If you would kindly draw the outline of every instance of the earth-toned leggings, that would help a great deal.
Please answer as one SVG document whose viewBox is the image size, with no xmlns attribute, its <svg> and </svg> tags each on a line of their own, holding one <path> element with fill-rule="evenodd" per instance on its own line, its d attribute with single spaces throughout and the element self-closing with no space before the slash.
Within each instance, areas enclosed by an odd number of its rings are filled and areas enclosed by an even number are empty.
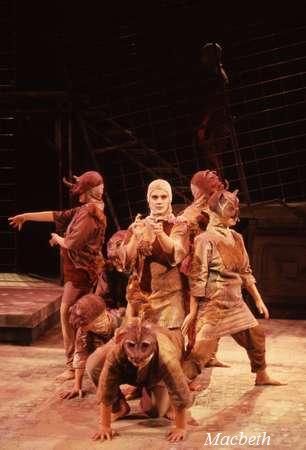
<svg viewBox="0 0 306 450">
<path fill-rule="evenodd" d="M 255 373 L 266 368 L 265 355 L 265 337 L 263 329 L 260 324 L 256 326 L 231 335 L 236 342 L 246 350 L 250 361 L 252 373 Z M 184 361 L 183 366 L 184 371 L 189 380 L 191 380 L 201 373 L 202 368 L 207 364 L 216 350 L 218 343 L 218 338 L 214 339 L 205 339 L 197 341 L 196 342 L 192 351 L 186 360 Z"/>
<path fill-rule="evenodd" d="M 60 310 L 61 325 L 66 359 L 66 364 L 69 369 L 72 369 L 72 365 L 75 346 L 75 332 L 69 322 L 70 315 L 69 310 L 72 305 L 76 303 L 76 301 L 84 295 L 90 293 L 90 287 L 86 288 L 78 288 L 73 285 L 71 281 L 67 281 L 64 286 L 64 288 Z"/>
</svg>

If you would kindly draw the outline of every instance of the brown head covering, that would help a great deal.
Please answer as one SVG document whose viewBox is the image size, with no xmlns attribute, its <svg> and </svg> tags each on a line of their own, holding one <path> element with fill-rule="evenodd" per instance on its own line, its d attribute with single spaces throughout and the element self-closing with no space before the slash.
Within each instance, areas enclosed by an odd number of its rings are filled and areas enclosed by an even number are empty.
<svg viewBox="0 0 306 450">
<path fill-rule="evenodd" d="M 212 211 L 217 215 L 224 218 L 237 218 L 239 214 L 239 200 L 237 196 L 238 190 L 231 192 L 226 190 L 222 190 L 214 193 L 210 198 L 208 202 L 209 207 L 211 211 Z"/>
<path fill-rule="evenodd" d="M 101 175 L 97 172 L 95 171 L 89 171 L 84 173 L 80 176 L 75 178 L 76 181 L 71 190 L 74 195 L 79 195 L 89 191 L 94 188 L 100 186 L 98 185 L 103 185 L 103 179 Z"/>
<path fill-rule="evenodd" d="M 194 174 L 191 180 L 191 185 L 192 185 L 198 188 L 197 192 L 195 196 L 195 200 L 204 195 L 207 199 L 215 192 L 226 188 L 218 176 L 215 171 L 205 170 L 203 171 L 199 171 Z"/>
<path fill-rule="evenodd" d="M 80 326 L 85 326 L 89 324 L 93 321 L 105 310 L 106 306 L 104 300 L 100 296 L 93 294 L 87 294 L 80 298 L 70 309 L 70 323 L 74 328 L 78 328 Z"/>
</svg>

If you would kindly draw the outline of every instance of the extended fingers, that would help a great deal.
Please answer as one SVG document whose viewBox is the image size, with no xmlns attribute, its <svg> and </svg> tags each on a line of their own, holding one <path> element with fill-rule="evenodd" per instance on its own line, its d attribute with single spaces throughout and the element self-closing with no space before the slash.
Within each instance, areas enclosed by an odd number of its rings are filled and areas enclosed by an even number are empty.
<svg viewBox="0 0 306 450">
<path fill-rule="evenodd" d="M 92 439 L 96 441 L 97 440 L 101 439 L 101 434 L 100 432 L 96 432 L 92 435 Z"/>
<path fill-rule="evenodd" d="M 72 398 L 72 392 L 70 391 L 62 391 L 59 393 L 59 397 L 62 399 L 68 399 Z"/>
<path fill-rule="evenodd" d="M 110 431 L 105 431 L 101 432 L 99 431 L 93 434 L 92 437 L 93 440 L 112 440 L 112 438 L 118 435 L 118 432 L 112 430 Z"/>
<path fill-rule="evenodd" d="M 167 435 L 167 440 L 171 442 L 177 442 L 184 439 L 185 434 L 184 432 L 170 431 Z"/>
<path fill-rule="evenodd" d="M 9 217 L 8 219 L 10 227 L 11 225 L 14 228 L 18 228 L 19 231 L 22 227 L 23 221 L 19 216 L 15 216 L 13 217 Z"/>
<path fill-rule="evenodd" d="M 184 323 L 181 328 L 181 331 L 184 337 L 186 335 L 188 331 L 188 327 L 187 323 Z"/>
</svg>

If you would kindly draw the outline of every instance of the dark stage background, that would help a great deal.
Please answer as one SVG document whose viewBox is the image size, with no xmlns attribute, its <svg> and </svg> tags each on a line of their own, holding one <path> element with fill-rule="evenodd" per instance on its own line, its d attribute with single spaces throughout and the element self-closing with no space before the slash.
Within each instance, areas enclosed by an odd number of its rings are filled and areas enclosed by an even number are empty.
<svg viewBox="0 0 306 450">
<path fill-rule="evenodd" d="M 108 236 L 119 227 L 126 228 L 138 212 L 146 213 L 145 192 L 147 184 L 156 177 L 166 178 L 173 184 L 175 209 L 179 210 L 190 200 L 189 183 L 191 175 L 199 169 L 213 168 L 229 181 L 232 189 L 239 189 L 242 206 L 242 218 L 239 228 L 244 234 L 258 281 L 268 303 L 282 315 L 305 314 L 306 267 L 302 256 L 306 251 L 305 223 L 306 63 L 306 22 L 302 6 L 294 3 L 267 7 L 246 1 L 241 8 L 238 3 L 171 0 L 105 2 L 35 1 L 19 2 L 0 0 L 1 30 L 0 50 L 2 57 L 0 74 L 1 220 L 1 271 L 18 271 L 53 277 L 59 274 L 58 255 L 47 244 L 51 225 L 30 223 L 17 236 L 5 225 L 9 215 L 28 210 L 51 210 L 70 206 L 70 200 L 61 183 L 62 176 L 97 168 L 104 175 L 107 193 L 106 208 L 109 222 Z M 205 43 L 221 44 L 223 66 L 229 79 L 227 85 L 218 70 L 201 62 L 201 49 Z"/>
</svg>

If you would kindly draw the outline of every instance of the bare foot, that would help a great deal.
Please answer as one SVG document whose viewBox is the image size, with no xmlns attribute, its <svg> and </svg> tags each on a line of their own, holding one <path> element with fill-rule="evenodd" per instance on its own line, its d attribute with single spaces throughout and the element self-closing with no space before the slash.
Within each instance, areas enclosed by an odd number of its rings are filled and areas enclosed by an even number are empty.
<svg viewBox="0 0 306 450">
<path fill-rule="evenodd" d="M 170 405 L 169 408 L 166 413 L 164 417 L 170 420 L 175 420 L 175 411 L 172 405 Z"/>
<path fill-rule="evenodd" d="M 206 367 L 219 367 L 228 368 L 231 366 L 229 365 L 224 363 L 218 360 L 218 359 L 214 357 L 210 360 L 208 362 L 205 366 Z"/>
<path fill-rule="evenodd" d="M 128 404 L 125 400 L 126 399 L 121 399 L 119 404 L 119 408 L 118 411 L 114 412 L 112 412 L 111 416 L 111 420 L 112 422 L 121 418 L 129 414 L 130 410 L 130 408 Z"/>
<path fill-rule="evenodd" d="M 60 382 L 64 382 L 68 380 L 76 378 L 75 377 L 75 371 L 72 369 L 68 369 L 66 370 L 55 378 L 55 380 Z"/>
<path fill-rule="evenodd" d="M 199 426 L 199 424 L 196 419 L 193 418 L 190 411 L 187 411 L 186 413 L 186 417 L 187 423 L 188 425 Z"/>
<path fill-rule="evenodd" d="M 140 399 L 140 406 L 143 412 L 146 414 L 150 415 L 150 413 L 152 409 L 152 400 L 146 389 L 142 389 L 142 395 Z"/>
<path fill-rule="evenodd" d="M 126 400 L 132 400 L 138 398 L 140 398 L 142 394 L 142 389 L 138 387 L 129 386 L 130 389 L 126 389 L 125 392 L 122 391 L 125 396 Z"/>
<path fill-rule="evenodd" d="M 125 397 L 128 395 L 129 395 L 134 392 L 135 389 L 137 389 L 136 387 L 128 384 L 122 384 L 124 385 L 120 385 L 120 389 L 122 393 Z"/>
<path fill-rule="evenodd" d="M 262 371 L 257 372 L 255 381 L 255 385 L 258 386 L 271 385 L 276 386 L 287 385 L 287 383 L 284 383 L 273 379 L 267 374 L 266 370 L 262 370 Z"/>
<path fill-rule="evenodd" d="M 197 381 L 197 379 L 195 379 L 188 384 L 189 386 L 190 391 L 200 391 L 204 390 L 205 384 L 200 382 L 201 381 Z"/>
<path fill-rule="evenodd" d="M 188 425 L 198 426 L 199 424 L 192 416 L 190 411 L 186 411 L 186 420 Z M 171 405 L 166 413 L 164 417 L 165 417 L 170 420 L 174 421 L 175 419 L 175 410 L 172 405 Z"/>
</svg>

